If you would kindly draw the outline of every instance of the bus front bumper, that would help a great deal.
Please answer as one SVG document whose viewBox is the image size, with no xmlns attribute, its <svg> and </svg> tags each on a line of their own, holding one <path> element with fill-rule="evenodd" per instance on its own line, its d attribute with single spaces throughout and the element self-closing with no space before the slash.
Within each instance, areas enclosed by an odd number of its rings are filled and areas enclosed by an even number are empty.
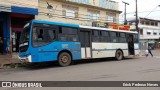
<svg viewBox="0 0 160 90">
<path fill-rule="evenodd" d="M 32 62 L 31 55 L 30 55 L 26 57 L 19 57 L 19 60 L 23 63 L 31 63 Z"/>
</svg>

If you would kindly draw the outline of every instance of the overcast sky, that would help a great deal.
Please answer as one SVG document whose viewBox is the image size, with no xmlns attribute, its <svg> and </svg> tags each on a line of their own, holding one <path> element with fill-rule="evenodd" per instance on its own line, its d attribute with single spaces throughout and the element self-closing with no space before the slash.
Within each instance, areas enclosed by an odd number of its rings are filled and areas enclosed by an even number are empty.
<svg viewBox="0 0 160 90">
<path fill-rule="evenodd" d="M 160 5 L 160 0 L 136 0 L 138 1 L 137 5 L 138 3 L 138 13 L 139 11 L 138 15 L 139 17 L 143 17 L 152 19 L 156 19 L 160 20 L 160 7 L 157 6 Z M 122 19 L 123 21 L 124 15 L 124 3 L 123 5 L 122 1 L 129 3 L 131 5 L 127 5 L 127 11 L 126 9 L 127 13 L 127 18 L 132 18 L 136 17 L 133 15 L 136 13 L 134 13 L 136 9 L 135 6 L 136 6 L 135 4 L 135 0 L 112 0 L 118 2 L 119 2 L 119 10 L 122 11 L 123 11 L 120 15 L 120 19 Z"/>
</svg>

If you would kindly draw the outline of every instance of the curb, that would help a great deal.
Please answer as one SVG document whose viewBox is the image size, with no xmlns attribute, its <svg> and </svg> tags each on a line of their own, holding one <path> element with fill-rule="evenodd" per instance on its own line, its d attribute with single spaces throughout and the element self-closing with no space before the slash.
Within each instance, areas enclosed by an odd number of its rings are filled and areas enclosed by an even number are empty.
<svg viewBox="0 0 160 90">
<path fill-rule="evenodd" d="M 22 64 L 20 63 L 11 63 L 7 64 L 0 64 L 0 69 L 11 68 L 16 68 L 20 65 Z"/>
</svg>

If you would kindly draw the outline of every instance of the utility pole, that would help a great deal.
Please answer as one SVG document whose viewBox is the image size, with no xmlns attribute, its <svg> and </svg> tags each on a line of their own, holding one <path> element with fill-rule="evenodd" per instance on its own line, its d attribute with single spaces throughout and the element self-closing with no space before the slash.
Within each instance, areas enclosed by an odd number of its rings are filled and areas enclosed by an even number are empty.
<svg viewBox="0 0 160 90">
<path fill-rule="evenodd" d="M 136 30 L 138 33 L 139 35 L 140 33 L 138 27 L 138 23 L 139 23 L 138 19 L 138 15 L 137 4 L 137 0 L 136 1 Z"/>
<path fill-rule="evenodd" d="M 128 4 L 130 3 L 124 2 L 123 1 L 121 2 L 125 4 L 125 10 L 123 11 L 125 11 L 124 15 L 125 13 L 124 18 L 124 25 L 128 24 L 127 23 L 126 16 L 126 5 L 130 5 Z"/>
<path fill-rule="evenodd" d="M 138 36 L 139 40 L 138 39 L 138 44 L 139 50 L 141 48 L 140 41 L 140 31 L 138 27 L 139 20 L 138 19 L 138 11 L 137 4 L 137 0 L 135 0 L 136 2 L 136 25 L 135 23 L 136 27 L 136 31 L 138 32 Z"/>
</svg>

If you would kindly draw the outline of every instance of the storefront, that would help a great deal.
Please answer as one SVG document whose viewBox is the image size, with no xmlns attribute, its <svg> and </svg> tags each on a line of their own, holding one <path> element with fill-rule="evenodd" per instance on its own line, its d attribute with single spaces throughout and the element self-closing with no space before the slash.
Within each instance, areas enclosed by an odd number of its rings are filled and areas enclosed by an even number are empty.
<svg viewBox="0 0 160 90">
<path fill-rule="evenodd" d="M 18 52 L 19 50 L 19 41 L 21 33 L 22 29 L 23 31 L 23 26 L 28 22 L 33 19 L 34 19 L 34 15 L 30 15 L 22 14 L 11 13 L 10 17 L 11 25 L 11 29 L 12 43 L 12 51 L 14 52 Z"/>
<path fill-rule="evenodd" d="M 10 17 L 9 13 L 1 12 L 0 13 L 0 37 L 2 37 L 4 43 L 3 44 L 3 51 L 5 52 L 6 45 L 7 37 L 10 37 Z"/>
<path fill-rule="evenodd" d="M 104 22 L 92 22 L 92 26 L 95 27 L 109 28 L 119 30 L 130 31 L 130 25 L 125 25 L 112 23 Z"/>
<path fill-rule="evenodd" d="M 19 50 L 19 40 L 21 32 L 23 29 L 23 27 L 26 23 L 35 18 L 35 15 L 38 15 L 38 8 L 29 8 L 25 7 L 13 6 L 6 6 L 0 5 L 0 37 L 2 37 L 4 43 L 3 44 L 3 50 L 4 54 L 6 52 L 7 40 L 8 39 L 9 39 L 11 43 L 10 42 L 11 46 L 10 44 L 11 51 L 16 52 L 20 51 Z M 7 3 L 9 2 L 4 2 Z"/>
</svg>

